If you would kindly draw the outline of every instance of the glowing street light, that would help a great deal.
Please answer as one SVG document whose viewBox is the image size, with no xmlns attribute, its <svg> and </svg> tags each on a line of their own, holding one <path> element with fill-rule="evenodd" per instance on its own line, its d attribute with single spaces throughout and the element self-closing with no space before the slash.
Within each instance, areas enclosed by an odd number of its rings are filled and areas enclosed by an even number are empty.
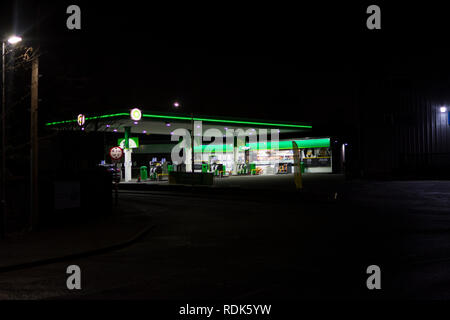
<svg viewBox="0 0 450 320">
<path fill-rule="evenodd" d="M 441 107 L 440 108 L 440 112 L 443 113 L 447 112 L 447 107 L 443 106 Z"/>
<path fill-rule="evenodd" d="M 22 38 L 18 36 L 14 35 L 8 38 L 8 42 L 11 44 L 15 44 L 22 41 Z"/>
</svg>

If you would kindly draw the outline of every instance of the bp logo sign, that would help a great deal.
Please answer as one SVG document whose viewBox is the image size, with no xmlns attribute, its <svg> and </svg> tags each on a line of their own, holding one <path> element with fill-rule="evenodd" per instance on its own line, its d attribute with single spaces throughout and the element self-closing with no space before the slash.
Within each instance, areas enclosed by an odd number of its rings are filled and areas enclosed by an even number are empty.
<svg viewBox="0 0 450 320">
<path fill-rule="evenodd" d="M 142 116 L 142 113 L 140 109 L 136 108 L 135 108 L 130 111 L 130 116 L 132 120 L 137 121 L 141 120 Z"/>
<path fill-rule="evenodd" d="M 138 148 L 139 146 L 139 141 L 138 137 L 132 137 L 130 138 L 129 139 L 129 148 Z M 118 146 L 122 147 L 120 148 L 125 148 L 125 140 L 124 138 L 120 138 L 119 140 L 118 138 Z"/>
<path fill-rule="evenodd" d="M 81 114 L 79 114 L 77 118 L 77 122 L 79 126 L 83 126 L 85 123 L 85 115 Z"/>
</svg>

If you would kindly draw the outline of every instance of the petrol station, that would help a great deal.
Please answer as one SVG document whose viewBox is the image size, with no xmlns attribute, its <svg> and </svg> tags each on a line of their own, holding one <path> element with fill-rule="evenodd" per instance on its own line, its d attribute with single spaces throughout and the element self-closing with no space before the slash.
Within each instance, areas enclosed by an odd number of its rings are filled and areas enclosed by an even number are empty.
<svg viewBox="0 0 450 320">
<path fill-rule="evenodd" d="M 99 164 L 120 169 L 120 182 L 169 181 L 172 172 L 184 172 L 207 173 L 218 178 L 240 175 L 272 175 L 293 173 L 294 159 L 293 140 L 300 150 L 301 170 L 307 173 L 332 173 L 332 150 L 329 137 L 309 137 L 312 131 L 312 123 L 258 120 L 227 117 L 198 116 L 175 113 L 165 114 L 133 108 L 134 109 L 95 115 L 80 114 L 74 119 L 46 122 L 46 127 L 53 130 L 77 131 L 81 134 L 96 132 L 105 136 L 105 159 L 99 159 Z M 173 154 L 179 154 L 183 160 L 176 161 Z M 173 152 L 181 146 L 183 147 L 181 152 Z M 184 144 L 180 132 L 185 134 Z"/>
</svg>

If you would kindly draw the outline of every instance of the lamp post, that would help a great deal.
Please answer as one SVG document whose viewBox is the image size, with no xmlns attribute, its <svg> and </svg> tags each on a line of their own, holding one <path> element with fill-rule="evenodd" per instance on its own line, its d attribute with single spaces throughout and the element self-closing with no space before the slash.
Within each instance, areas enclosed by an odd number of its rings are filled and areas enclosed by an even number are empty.
<svg viewBox="0 0 450 320">
<path fill-rule="evenodd" d="M 37 226 L 39 214 L 38 193 L 38 122 L 38 97 L 39 61 L 37 56 L 32 60 L 31 81 L 31 88 L 30 131 L 30 181 L 31 205 L 30 209 L 30 228 L 33 229 Z"/>
<path fill-rule="evenodd" d="M 6 200 L 6 135 L 6 48 L 7 42 L 13 45 L 23 40 L 17 36 L 12 36 L 7 39 L 7 41 L 3 40 L 2 43 L 2 112 L 1 121 L 2 131 L 1 150 L 2 154 L 1 159 L 1 219 L 0 237 L 5 238 L 6 228 L 7 207 Z"/>
</svg>

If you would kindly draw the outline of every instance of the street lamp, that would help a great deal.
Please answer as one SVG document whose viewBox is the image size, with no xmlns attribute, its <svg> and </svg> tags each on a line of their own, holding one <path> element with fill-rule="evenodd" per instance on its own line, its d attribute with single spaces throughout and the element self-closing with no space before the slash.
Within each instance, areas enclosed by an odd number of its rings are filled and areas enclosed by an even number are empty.
<svg viewBox="0 0 450 320">
<path fill-rule="evenodd" d="M 6 197 L 6 154 L 5 150 L 6 144 L 6 79 L 6 48 L 7 42 L 13 45 L 16 44 L 22 40 L 22 38 L 14 35 L 5 40 L 2 41 L 2 112 L 1 121 L 2 131 L 1 150 L 2 154 L 1 161 L 1 218 L 0 238 L 4 238 L 6 230 L 6 218 L 7 214 Z"/>
<path fill-rule="evenodd" d="M 8 42 L 11 44 L 15 44 L 22 41 L 22 38 L 18 36 L 14 35 L 8 38 Z"/>
</svg>

